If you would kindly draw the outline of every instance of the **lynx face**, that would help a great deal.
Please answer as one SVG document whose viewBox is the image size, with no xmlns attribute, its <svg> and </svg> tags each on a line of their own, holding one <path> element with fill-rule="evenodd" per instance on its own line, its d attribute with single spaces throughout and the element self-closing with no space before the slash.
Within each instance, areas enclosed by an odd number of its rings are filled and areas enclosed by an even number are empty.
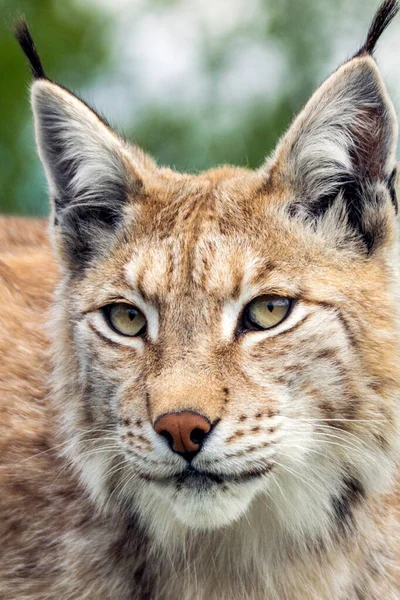
<svg viewBox="0 0 400 600">
<path fill-rule="evenodd" d="M 96 474 L 95 493 L 105 500 L 134 507 L 138 499 L 143 511 L 166 511 L 191 528 L 214 528 L 228 523 L 245 513 L 254 496 L 262 496 L 288 525 L 293 518 L 309 529 L 314 520 L 327 526 L 349 494 L 363 495 L 382 486 L 395 436 L 396 415 L 391 384 L 397 358 L 396 340 L 389 341 L 395 326 L 388 272 L 383 259 L 377 262 L 327 246 L 325 237 L 293 223 L 276 205 L 275 198 L 263 192 L 246 198 L 244 190 L 254 187 L 258 176 L 246 174 L 222 172 L 209 175 L 198 183 L 195 199 L 192 180 L 171 174 L 170 197 L 161 204 L 153 195 L 151 214 L 144 208 L 111 251 L 60 292 L 65 301 L 61 326 L 66 330 L 80 373 L 83 400 L 79 404 L 79 428 L 98 431 L 98 443 L 82 441 L 77 446 L 77 460 L 84 458 L 86 478 Z M 188 410 L 204 416 L 211 425 L 199 452 L 187 458 L 173 451 L 165 437 L 153 429 L 161 415 Z M 288 315 L 270 329 L 253 329 L 244 314 L 253 299 L 269 297 L 290 298 Z M 134 337 L 117 333 L 101 308 L 121 302 L 137 308 L 146 321 L 146 330 Z M 175 195 L 184 195 L 177 212 L 172 203 Z M 229 229 L 220 224 L 225 218 L 235 220 L 235 226 Z M 115 323 L 130 328 L 133 321 L 121 319 Z M 384 368 L 375 358 L 386 355 Z"/>
<path fill-rule="evenodd" d="M 351 529 L 352 515 L 364 498 L 383 489 L 391 476 L 397 450 L 398 409 L 397 404 L 399 347 L 396 305 L 396 212 L 395 175 L 396 117 L 374 61 L 367 46 L 322 85 L 284 136 L 272 158 L 256 172 L 226 167 L 194 176 L 159 167 L 138 148 L 126 145 L 87 105 L 45 77 L 38 62 L 32 96 L 39 150 L 47 174 L 53 206 L 52 237 L 63 271 L 54 310 L 54 389 L 69 442 L 67 452 L 96 501 L 108 509 L 135 513 L 163 539 L 172 528 L 213 530 L 237 520 L 251 521 L 253 512 L 263 510 L 258 526 L 298 537 Z"/>
</svg>

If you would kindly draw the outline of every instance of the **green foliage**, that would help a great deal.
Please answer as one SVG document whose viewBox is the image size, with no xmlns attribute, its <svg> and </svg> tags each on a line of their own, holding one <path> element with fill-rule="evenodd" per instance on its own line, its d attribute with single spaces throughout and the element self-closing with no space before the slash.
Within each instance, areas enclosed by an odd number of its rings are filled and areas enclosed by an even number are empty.
<svg viewBox="0 0 400 600">
<path fill-rule="evenodd" d="M 184 171 L 196 171 L 225 163 L 257 168 L 272 151 L 281 135 L 327 73 L 326 68 L 335 40 L 331 25 L 338 20 L 345 0 L 263 0 L 261 14 L 255 16 L 254 25 L 238 26 L 226 36 L 222 36 L 212 45 L 206 31 L 204 36 L 202 56 L 208 72 L 212 75 L 208 93 L 208 101 L 203 107 L 194 106 L 191 112 L 181 110 L 174 112 L 166 110 L 163 104 L 147 107 L 136 121 L 129 135 L 162 163 Z M 272 99 L 266 100 L 258 98 L 248 101 L 244 108 L 236 109 L 236 117 L 227 128 L 223 126 L 225 107 L 218 104 L 218 83 L 223 74 L 228 58 L 239 39 L 245 42 L 274 43 L 285 57 L 287 74 L 278 92 Z M 352 20 L 361 6 L 367 9 L 368 2 L 354 0 Z M 349 49 L 345 49 L 343 55 L 344 60 Z M 264 73 L 260 70 L 259 77 L 264 77 Z M 261 29 L 257 23 L 265 24 Z"/>
<path fill-rule="evenodd" d="M 11 0 L 1 5 L 0 56 L 0 68 L 3 84 L 0 96 L 0 211 L 36 214 L 45 214 L 48 209 L 48 204 L 45 181 L 34 146 L 33 129 L 29 106 L 28 83 L 30 79 L 30 73 L 23 55 L 11 32 L 12 25 L 19 15 L 25 15 L 32 32 L 46 71 L 49 77 L 56 73 L 58 79 L 73 89 L 87 82 L 87 78 L 95 78 L 100 67 L 106 65 L 108 54 L 107 23 L 105 17 L 100 14 L 68 0 L 59 1 L 47 0 Z"/>
</svg>

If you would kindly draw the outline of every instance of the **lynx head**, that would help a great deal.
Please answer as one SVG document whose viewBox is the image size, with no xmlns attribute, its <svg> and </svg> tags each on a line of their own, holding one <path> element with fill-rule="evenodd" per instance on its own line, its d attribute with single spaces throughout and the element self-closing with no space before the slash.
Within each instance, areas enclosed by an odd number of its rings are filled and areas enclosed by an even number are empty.
<svg viewBox="0 0 400 600">
<path fill-rule="evenodd" d="M 363 48 L 324 82 L 291 125 L 272 156 L 257 172 L 226 166 L 197 175 L 182 174 L 159 166 L 142 150 L 125 142 L 89 106 L 45 75 L 26 26 L 20 26 L 17 34 L 33 68 L 32 100 L 38 148 L 46 173 L 52 202 L 51 235 L 63 274 L 55 302 L 54 390 L 68 443 L 68 452 L 95 501 L 109 509 L 132 512 L 163 535 L 172 528 L 211 530 L 237 522 L 248 523 L 256 507 L 263 511 L 258 527 L 279 528 L 294 537 L 348 529 L 352 526 L 352 516 L 365 500 L 383 490 L 390 477 L 397 450 L 399 355 L 396 295 L 397 278 L 395 164 L 397 125 L 395 112 L 372 54 L 377 39 L 397 10 L 396 2 L 389 0 L 378 11 Z"/>
</svg>

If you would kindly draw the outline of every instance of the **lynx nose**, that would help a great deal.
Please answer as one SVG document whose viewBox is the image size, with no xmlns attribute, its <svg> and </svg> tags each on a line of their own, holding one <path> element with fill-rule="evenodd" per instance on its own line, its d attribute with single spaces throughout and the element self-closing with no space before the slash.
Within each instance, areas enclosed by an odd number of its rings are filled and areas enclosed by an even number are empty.
<svg viewBox="0 0 400 600">
<path fill-rule="evenodd" d="M 211 428 L 210 422 L 204 417 L 198 413 L 187 411 L 176 413 L 168 413 L 160 416 L 155 422 L 154 427 L 156 433 L 166 438 L 172 450 L 182 455 L 189 463 L 200 450 L 205 439 Z"/>
</svg>

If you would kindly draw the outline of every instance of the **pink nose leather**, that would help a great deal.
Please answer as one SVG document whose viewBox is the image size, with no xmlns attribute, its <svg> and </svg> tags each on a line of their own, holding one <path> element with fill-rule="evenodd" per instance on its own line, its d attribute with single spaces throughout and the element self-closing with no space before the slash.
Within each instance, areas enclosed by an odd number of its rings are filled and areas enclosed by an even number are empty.
<svg viewBox="0 0 400 600">
<path fill-rule="evenodd" d="M 155 421 L 154 428 L 157 433 L 165 437 L 170 441 L 172 449 L 176 452 L 180 453 L 191 452 L 197 452 L 200 448 L 202 442 L 210 430 L 211 426 L 207 419 L 199 414 L 187 411 L 177 413 L 168 413 L 161 416 Z"/>
</svg>

